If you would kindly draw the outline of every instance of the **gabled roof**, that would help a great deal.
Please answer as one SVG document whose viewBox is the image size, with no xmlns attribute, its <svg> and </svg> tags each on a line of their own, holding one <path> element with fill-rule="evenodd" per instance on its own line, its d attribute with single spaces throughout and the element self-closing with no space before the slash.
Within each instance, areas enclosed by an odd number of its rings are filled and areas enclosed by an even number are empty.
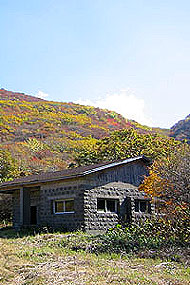
<svg viewBox="0 0 190 285">
<path fill-rule="evenodd" d="M 137 161 L 142 161 L 146 164 L 150 164 L 152 162 L 147 157 L 143 156 L 137 156 L 139 157 L 130 158 L 112 162 L 104 162 L 99 164 L 95 164 L 87 166 L 78 167 L 70 169 L 65 169 L 60 171 L 50 172 L 45 172 L 38 175 L 31 175 L 12 180 L 12 181 L 5 182 L 1 184 L 0 185 L 0 192 L 3 192 L 7 190 L 12 190 L 23 186 L 32 185 L 36 185 L 42 183 L 68 179 L 85 176 L 100 171 L 122 165 Z"/>
</svg>

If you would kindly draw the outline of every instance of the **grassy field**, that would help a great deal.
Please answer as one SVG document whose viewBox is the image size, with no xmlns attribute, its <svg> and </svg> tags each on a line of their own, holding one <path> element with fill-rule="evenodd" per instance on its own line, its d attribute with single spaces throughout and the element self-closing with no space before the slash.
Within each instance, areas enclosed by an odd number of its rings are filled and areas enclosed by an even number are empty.
<svg viewBox="0 0 190 285">
<path fill-rule="evenodd" d="M 90 253 L 89 250 L 79 250 L 78 243 L 85 243 L 88 236 L 83 233 L 74 233 L 70 234 L 56 233 L 47 233 L 32 235 L 15 233 L 12 229 L 2 229 L 0 232 L 0 284 L 85 284 L 170 284 L 190 284 L 190 268 L 185 264 L 172 261 L 148 258 L 139 258 L 132 256 L 121 254 L 100 254 Z M 89 247 L 93 247 L 93 244 L 89 244 Z"/>
</svg>

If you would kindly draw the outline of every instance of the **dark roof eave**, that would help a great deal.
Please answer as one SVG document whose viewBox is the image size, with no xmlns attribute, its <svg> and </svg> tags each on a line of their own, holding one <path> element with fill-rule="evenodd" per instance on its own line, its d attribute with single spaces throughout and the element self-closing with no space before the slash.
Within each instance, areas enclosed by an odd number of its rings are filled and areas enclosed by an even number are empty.
<svg viewBox="0 0 190 285">
<path fill-rule="evenodd" d="M 41 180 L 29 181 L 24 182 L 20 182 L 13 184 L 3 186 L 3 185 L 1 186 L 0 193 L 2 193 L 2 192 L 11 190 L 12 191 L 16 190 L 24 186 L 31 186 L 35 185 L 36 186 L 42 183 L 52 182 L 57 181 L 65 180 L 74 178 L 84 176 L 83 174 L 76 174 L 78 175 L 73 175 L 61 177 L 54 178 Z"/>
<path fill-rule="evenodd" d="M 46 183 L 56 181 L 60 181 L 75 178 L 81 177 L 103 170 L 128 163 L 141 159 L 149 165 L 152 163 L 151 159 L 147 158 L 147 157 L 143 155 L 133 158 L 125 159 L 121 161 L 117 162 L 111 162 L 108 164 L 102 165 L 98 167 L 93 168 L 80 173 L 70 175 L 61 177 L 53 177 L 49 179 L 48 178 L 30 181 L 19 181 L 15 183 L 12 183 L 8 185 L 3 185 L 1 186 L 0 193 L 2 193 L 6 191 L 13 191 L 18 189 L 21 187 L 29 185 L 28 186 L 38 185 L 42 183 Z"/>
</svg>

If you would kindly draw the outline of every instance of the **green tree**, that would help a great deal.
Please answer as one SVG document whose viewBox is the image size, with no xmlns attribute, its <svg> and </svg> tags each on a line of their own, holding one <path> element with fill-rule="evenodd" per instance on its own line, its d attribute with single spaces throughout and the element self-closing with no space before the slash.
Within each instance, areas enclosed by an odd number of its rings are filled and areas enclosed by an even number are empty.
<svg viewBox="0 0 190 285">
<path fill-rule="evenodd" d="M 15 177 L 19 176 L 20 173 L 18 165 L 15 159 L 13 159 L 10 153 L 11 152 L 5 151 L 7 150 L 0 149 L 0 182 L 3 182 L 14 179 Z M 0 195 L 0 221 L 7 220 L 11 221 L 12 211 L 12 199 L 11 195 L 5 194 L 4 195 Z"/>
<path fill-rule="evenodd" d="M 122 159 L 141 155 L 145 155 L 153 159 L 154 159 L 160 156 L 166 156 L 170 152 L 174 150 L 176 146 L 181 143 L 172 138 L 167 137 L 152 133 L 153 134 L 144 134 L 137 132 L 134 128 L 128 129 L 117 131 L 112 132 L 109 137 L 106 137 L 97 141 L 97 143 L 92 145 L 87 148 L 85 146 L 78 150 L 77 154 L 75 156 L 75 160 L 78 165 L 85 165 L 93 163 L 97 163 L 103 161 L 110 161 Z"/>
<path fill-rule="evenodd" d="M 0 149 L 0 182 L 2 182 L 7 181 L 19 176 L 20 173 L 17 161 L 11 156 L 10 152 L 6 151 L 7 150 Z"/>
</svg>

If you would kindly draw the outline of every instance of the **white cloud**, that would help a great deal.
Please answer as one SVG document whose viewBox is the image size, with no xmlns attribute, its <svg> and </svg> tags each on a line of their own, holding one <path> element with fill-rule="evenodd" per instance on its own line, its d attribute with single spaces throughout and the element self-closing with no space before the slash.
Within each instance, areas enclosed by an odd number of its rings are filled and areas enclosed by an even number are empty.
<svg viewBox="0 0 190 285">
<path fill-rule="evenodd" d="M 126 118 L 128 119 L 132 119 L 140 123 L 148 126 L 152 126 L 153 124 L 152 119 L 147 117 L 144 110 L 145 106 L 145 104 L 144 100 L 139 98 L 135 96 L 133 91 L 129 89 L 125 89 L 127 90 L 122 90 L 118 93 L 112 94 L 107 94 L 105 97 L 99 98 L 96 99 L 98 100 L 80 99 L 74 102 L 83 105 L 89 105 L 106 109 L 114 111 L 122 115 Z"/>
<path fill-rule="evenodd" d="M 48 98 L 46 97 L 50 96 L 46 93 L 40 90 L 39 90 L 37 94 L 34 96 L 42 99 Z"/>
</svg>

